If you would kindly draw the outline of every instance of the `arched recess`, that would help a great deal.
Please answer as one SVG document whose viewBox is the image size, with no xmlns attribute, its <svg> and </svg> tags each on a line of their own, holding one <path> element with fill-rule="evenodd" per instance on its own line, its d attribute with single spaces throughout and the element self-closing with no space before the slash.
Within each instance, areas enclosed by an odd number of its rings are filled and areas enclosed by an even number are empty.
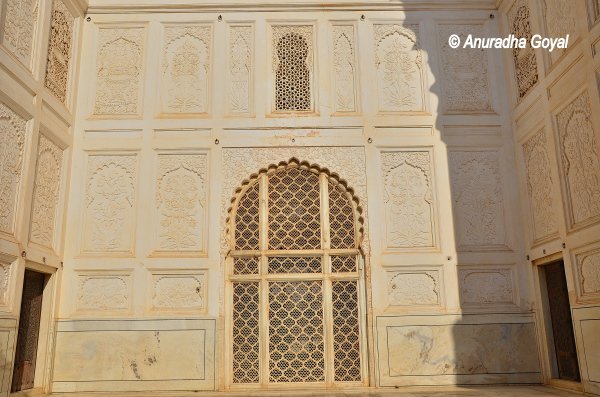
<svg viewBox="0 0 600 397">
<path fill-rule="evenodd" d="M 360 248 L 363 232 L 362 208 L 352 189 L 335 174 L 317 166 L 293 159 L 257 172 L 245 181 L 232 201 L 227 220 L 230 249 L 227 259 L 227 293 L 226 327 L 228 340 L 225 359 L 227 384 L 233 388 L 242 387 L 305 384 L 347 386 L 368 385 L 368 379 L 364 269 Z"/>
</svg>

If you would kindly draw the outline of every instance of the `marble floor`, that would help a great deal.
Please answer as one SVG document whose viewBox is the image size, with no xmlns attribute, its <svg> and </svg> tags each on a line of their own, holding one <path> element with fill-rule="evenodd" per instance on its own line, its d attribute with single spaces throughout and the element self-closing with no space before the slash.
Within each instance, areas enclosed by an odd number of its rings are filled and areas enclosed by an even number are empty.
<svg viewBox="0 0 600 397">
<path fill-rule="evenodd" d="M 269 397 L 398 397 L 529 397 L 570 397 L 583 396 L 579 393 L 539 386 L 502 386 L 500 387 L 450 387 L 428 388 L 386 389 L 351 391 L 342 391 L 338 390 L 332 391 L 307 390 L 303 391 L 274 391 L 247 391 L 225 392 L 169 393 L 148 392 L 140 393 L 84 393 L 52 394 L 51 397 L 167 397 L 235 397 L 239 396 L 258 397 L 262 396 Z M 44 396 L 37 393 L 35 396 Z"/>
</svg>

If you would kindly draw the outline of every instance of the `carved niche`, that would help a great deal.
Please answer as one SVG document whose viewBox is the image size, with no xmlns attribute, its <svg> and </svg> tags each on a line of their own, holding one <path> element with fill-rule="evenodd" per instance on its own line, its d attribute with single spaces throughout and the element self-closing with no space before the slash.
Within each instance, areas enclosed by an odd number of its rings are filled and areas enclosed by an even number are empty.
<svg viewBox="0 0 600 397">
<path fill-rule="evenodd" d="M 334 101 L 334 112 L 357 112 L 357 92 L 355 40 L 355 25 L 333 25 L 333 55 L 332 70 L 334 90 L 333 89 Z"/>
<path fill-rule="evenodd" d="M 162 70 L 162 113 L 207 113 L 209 108 L 209 94 L 211 70 L 210 66 L 211 58 L 212 26 L 208 25 L 192 25 L 188 26 L 168 26 L 164 28 L 164 40 Z"/>
<path fill-rule="evenodd" d="M 418 25 L 402 25 L 388 24 L 386 25 L 374 25 L 377 76 L 378 86 L 379 110 L 383 112 L 401 112 L 424 111 L 423 71 L 422 56 L 418 36 Z"/>
<path fill-rule="evenodd" d="M 0 103 L 0 231 L 10 234 L 14 233 L 15 214 L 18 194 L 22 173 L 26 125 L 26 120 L 19 116 L 3 103 Z"/>
<path fill-rule="evenodd" d="M 39 4 L 39 0 L 7 0 L 1 3 L 5 4 L 3 23 L 4 21 L 2 44 L 18 58 L 25 66 L 30 67 L 33 45 L 35 31 L 38 20 Z"/>
<path fill-rule="evenodd" d="M 450 178 L 454 209 L 456 216 L 457 239 L 460 249 L 470 249 L 467 247 L 496 246 L 506 246 L 505 227 L 505 214 L 499 151 L 449 151 Z"/>
<path fill-rule="evenodd" d="M 390 273 L 388 281 L 388 300 L 390 306 L 440 305 L 440 283 L 438 271 L 422 271 L 404 272 L 398 272 Z"/>
<path fill-rule="evenodd" d="M 468 306 L 495 305 L 514 305 L 513 283 L 511 269 L 494 269 L 478 268 L 476 269 L 463 269 L 459 270 L 459 278 L 461 301 L 463 305 Z"/>
<path fill-rule="evenodd" d="M 63 155 L 63 150 L 43 135 L 40 135 L 39 142 L 35 182 L 34 186 L 31 218 L 30 241 L 49 248 L 53 247 L 56 214 L 58 203 L 61 178 Z"/>
<path fill-rule="evenodd" d="M 526 172 L 527 188 L 530 210 L 532 215 L 533 237 L 536 242 L 558 232 L 557 223 L 553 200 L 553 181 L 550 168 L 550 162 L 547 150 L 547 140 L 545 130 L 542 129 L 536 133 L 524 143 L 522 147 Z"/>
<path fill-rule="evenodd" d="M 77 309 L 80 311 L 107 311 L 114 310 L 121 311 L 129 309 L 130 305 L 130 275 L 106 275 L 96 274 L 94 275 L 79 275 L 79 287 L 77 301 Z"/>
<path fill-rule="evenodd" d="M 8 306 L 10 297 L 9 293 L 10 283 L 11 269 L 12 267 L 10 263 L 0 262 L 0 306 Z"/>
<path fill-rule="evenodd" d="M 252 25 L 241 25 L 239 26 L 230 26 L 229 31 L 229 77 L 228 81 L 229 87 L 229 108 L 231 113 L 236 114 L 246 114 L 252 112 L 251 106 L 254 93 L 253 86 L 253 59 L 254 32 Z"/>
<path fill-rule="evenodd" d="M 385 152 L 381 154 L 384 183 L 385 216 L 386 224 L 386 244 L 388 248 L 394 248 L 404 249 L 433 247 L 435 243 L 434 234 L 434 209 L 431 162 L 431 153 L 427 151 L 399 151 L 397 152 Z"/>
<path fill-rule="evenodd" d="M 542 0 L 542 11 L 544 18 L 545 28 L 547 37 L 555 38 L 564 37 L 568 34 L 570 35 L 569 42 L 572 43 L 577 39 L 577 21 L 574 13 L 576 9 L 571 2 L 562 0 Z M 566 49 L 556 49 L 548 53 L 553 63 L 561 57 Z"/>
<path fill-rule="evenodd" d="M 577 270 L 579 274 L 579 286 L 580 294 L 584 296 L 592 294 L 600 294 L 600 249 L 596 249 L 591 251 L 581 253 L 576 256 Z"/>
<path fill-rule="evenodd" d="M 535 86 L 538 81 L 537 60 L 534 50 L 528 45 L 525 49 L 516 48 L 512 50 L 513 59 L 515 70 L 515 76 L 518 90 L 518 100 L 522 99 Z M 508 17 L 510 33 L 516 37 L 523 38 L 530 42 L 532 35 L 531 31 L 530 10 L 527 4 L 527 0 L 516 0 L 508 13 Z"/>
<path fill-rule="evenodd" d="M 596 136 L 591 120 L 591 112 L 589 95 L 586 90 L 576 98 L 560 112 L 556 116 L 559 138 L 559 147 L 561 155 L 563 179 L 566 184 L 570 217 L 571 228 L 578 224 L 600 216 L 600 161 Z"/>
<path fill-rule="evenodd" d="M 141 114 L 142 104 L 142 91 L 144 72 L 144 62 L 145 28 L 138 27 L 136 28 L 100 28 L 98 34 L 98 47 L 96 72 L 97 76 L 94 110 L 95 115 L 112 115 L 137 116 Z"/>
<path fill-rule="evenodd" d="M 289 25 L 287 26 L 272 26 L 272 59 L 274 75 L 274 103 L 273 110 L 282 112 L 297 111 L 314 111 L 312 82 L 313 76 L 313 26 Z"/>
<path fill-rule="evenodd" d="M 98 252 L 132 253 L 134 237 L 135 220 L 137 159 L 135 155 L 90 155 L 88 161 L 83 238 L 83 251 L 91 253 Z"/>
<path fill-rule="evenodd" d="M 442 70 L 442 82 L 446 112 L 492 112 L 492 107 L 489 92 L 487 51 L 483 49 L 458 48 L 453 50 L 448 44 L 449 35 L 458 34 L 463 43 L 470 34 L 474 37 L 486 37 L 484 25 L 480 24 L 440 24 L 438 28 L 438 40 L 439 38 Z"/>
<path fill-rule="evenodd" d="M 154 310 L 162 310 L 177 309 L 181 310 L 204 309 L 205 305 L 205 275 L 203 274 L 153 274 L 153 283 L 152 306 Z"/>
<path fill-rule="evenodd" d="M 208 163 L 206 154 L 158 154 L 158 174 L 156 190 L 157 224 L 157 251 L 162 252 L 200 252 L 204 250 L 204 220 L 206 216 L 207 184 L 207 173 Z"/>
<path fill-rule="evenodd" d="M 47 61 L 45 81 L 45 85 L 62 103 L 66 102 L 69 74 L 72 43 L 72 36 L 74 20 L 73 16 L 61 0 L 54 0 L 53 5 L 52 16 Z"/>
</svg>

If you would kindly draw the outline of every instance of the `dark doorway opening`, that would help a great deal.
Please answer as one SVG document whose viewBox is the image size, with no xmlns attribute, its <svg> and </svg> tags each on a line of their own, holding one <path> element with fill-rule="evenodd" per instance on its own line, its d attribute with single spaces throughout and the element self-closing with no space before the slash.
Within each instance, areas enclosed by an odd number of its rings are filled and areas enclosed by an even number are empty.
<svg viewBox="0 0 600 397">
<path fill-rule="evenodd" d="M 551 332 L 554 349 L 554 357 L 556 364 L 554 377 L 563 380 L 580 382 L 580 374 L 571 313 L 566 279 L 564 267 L 564 262 L 562 260 L 542 266 L 543 278 L 545 281 L 547 311 L 550 315 Z"/>
<path fill-rule="evenodd" d="M 46 274 L 27 269 L 25 271 L 19 325 L 15 357 L 11 392 L 30 389 L 34 387 L 35 371 L 42 310 L 43 293 L 46 281 Z"/>
</svg>

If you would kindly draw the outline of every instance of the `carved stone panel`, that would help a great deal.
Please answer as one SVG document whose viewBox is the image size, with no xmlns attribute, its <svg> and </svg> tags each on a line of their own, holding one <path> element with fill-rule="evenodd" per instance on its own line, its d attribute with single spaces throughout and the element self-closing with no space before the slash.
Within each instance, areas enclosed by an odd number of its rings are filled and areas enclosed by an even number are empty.
<svg viewBox="0 0 600 397">
<path fill-rule="evenodd" d="M 39 6 L 39 0 L 7 0 L 2 2 L 4 7 L 3 28 L 2 44 L 18 58 L 25 66 L 30 67 L 34 41 L 34 36 L 38 20 Z"/>
<path fill-rule="evenodd" d="M 8 306 L 10 297 L 9 291 L 10 285 L 11 269 L 12 267 L 10 263 L 0 262 L 0 306 Z"/>
<path fill-rule="evenodd" d="M 553 200 L 553 181 L 550 168 L 550 162 L 547 147 L 547 139 L 545 131 L 543 129 L 537 132 L 522 145 L 527 182 L 527 190 L 529 203 L 532 219 L 532 225 L 534 241 L 538 241 L 556 233 L 558 231 L 557 226 L 557 220 Z"/>
<path fill-rule="evenodd" d="M 456 225 L 457 241 L 460 249 L 465 250 L 487 247 L 506 248 L 505 212 L 502 183 L 502 175 L 499 152 L 494 150 L 482 151 L 458 151 L 454 150 L 449 152 L 450 177 Z"/>
<path fill-rule="evenodd" d="M 556 118 L 559 138 L 558 142 L 561 158 L 561 170 L 563 179 L 566 185 L 567 200 L 570 224 L 570 228 L 583 222 L 588 222 L 600 216 L 600 161 L 598 143 L 595 131 L 591 121 L 592 117 L 589 94 L 586 90 L 578 96 L 567 106 L 557 114 Z"/>
<path fill-rule="evenodd" d="M 374 26 L 378 97 L 379 101 L 379 110 L 383 112 L 401 112 L 424 111 L 424 97 L 422 56 L 418 36 L 419 26 L 415 25 L 382 24 Z"/>
<path fill-rule="evenodd" d="M 21 175 L 22 171 L 26 128 L 26 121 L 4 104 L 0 102 L 0 232 L 4 232 L 10 234 L 14 233 L 17 198 L 21 181 Z"/>
<path fill-rule="evenodd" d="M 66 100 L 68 87 L 70 64 L 72 49 L 72 36 L 74 20 L 73 16 L 64 4 L 62 0 L 54 0 L 53 5 L 52 16 L 47 61 L 45 81 L 45 85 L 63 104 Z"/>
<path fill-rule="evenodd" d="M 515 71 L 515 76 L 517 87 L 518 99 L 522 99 L 535 86 L 538 81 L 537 60 L 534 50 L 529 45 L 524 49 L 514 48 L 512 52 Z M 532 35 L 531 29 L 530 10 L 527 0 L 517 0 L 513 5 L 508 12 L 508 20 L 510 33 L 516 37 L 523 38 L 530 42 Z"/>
<path fill-rule="evenodd" d="M 96 155 L 89 155 L 86 184 L 83 241 L 82 252 L 87 253 L 120 253 L 132 254 L 134 241 L 135 223 L 137 164 L 136 155 Z"/>
<path fill-rule="evenodd" d="M 358 99 L 357 92 L 357 73 L 355 35 L 355 25 L 333 25 L 333 43 L 332 66 L 333 85 L 334 111 L 342 113 L 345 112 L 356 112 Z"/>
<path fill-rule="evenodd" d="M 156 252 L 182 253 L 199 252 L 204 252 L 206 208 L 207 210 L 208 164 L 207 154 L 158 154 L 158 175 L 156 185 L 157 234 L 156 247 Z"/>
<path fill-rule="evenodd" d="M 61 179 L 63 156 L 63 150 L 43 135 L 40 135 L 39 142 L 38 153 L 31 217 L 30 241 L 39 244 L 48 248 L 53 248 L 56 214 L 59 198 L 59 194 Z"/>
<path fill-rule="evenodd" d="M 152 275 L 152 310 L 174 310 L 178 311 L 185 310 L 201 310 L 205 309 L 206 282 L 204 273 L 189 273 L 157 272 Z"/>
<path fill-rule="evenodd" d="M 596 297 L 600 296 L 600 248 L 596 248 L 588 251 L 581 252 L 576 255 L 576 260 L 578 284 L 578 289 L 581 297 L 585 298 L 591 295 Z"/>
<path fill-rule="evenodd" d="M 131 302 L 131 275 L 125 274 L 103 274 L 99 272 L 96 274 L 82 274 L 78 275 L 77 311 L 92 311 L 96 312 L 107 311 L 125 311 L 129 310 Z"/>
<path fill-rule="evenodd" d="M 479 267 L 468 267 L 459 269 L 459 280 L 461 303 L 465 306 L 511 305 L 515 305 L 515 299 L 513 285 L 512 271 L 507 268 Z"/>
<path fill-rule="evenodd" d="M 165 26 L 164 31 L 164 43 L 162 51 L 162 68 L 161 83 L 162 113 L 209 113 L 209 102 L 211 71 L 212 29 L 211 25 L 203 25 L 187 25 Z"/>
<path fill-rule="evenodd" d="M 120 28 L 107 28 L 99 28 L 96 61 L 96 91 L 93 111 L 95 115 L 140 116 L 142 107 L 142 97 L 144 77 L 144 53 L 146 30 L 142 27 Z"/>
<path fill-rule="evenodd" d="M 391 272 L 388 275 L 388 283 L 387 288 L 389 306 L 412 306 L 416 305 L 435 306 L 440 305 L 441 301 L 440 282 L 439 271 L 435 270 L 429 271 L 407 271 Z"/>
<path fill-rule="evenodd" d="M 231 114 L 246 114 L 254 112 L 252 108 L 254 92 L 253 84 L 254 68 L 253 56 L 254 38 L 254 29 L 252 25 L 235 25 L 229 27 L 229 76 L 228 80 L 229 110 Z"/>
<path fill-rule="evenodd" d="M 409 249 L 435 247 L 434 194 L 432 176 L 431 155 L 430 151 L 398 151 L 396 152 L 385 152 L 381 154 L 384 189 L 385 213 L 385 241 L 387 249 Z"/>
<path fill-rule="evenodd" d="M 463 44 L 469 34 L 475 37 L 486 37 L 484 24 L 440 24 L 438 28 L 438 40 L 440 47 L 443 94 L 446 112 L 492 112 L 492 108 L 489 88 L 487 51 L 483 49 L 458 48 L 453 50 L 448 44 L 448 39 L 453 34 L 458 34 Z"/>
<path fill-rule="evenodd" d="M 577 38 L 578 32 L 577 33 L 576 7 L 573 7 L 573 2 L 562 0 L 541 0 L 542 7 L 543 19 L 545 25 L 546 37 L 557 38 L 565 37 L 569 33 L 569 43 L 573 43 Z M 554 49 L 549 55 L 552 62 L 556 62 L 561 57 L 565 50 L 563 49 Z"/>
</svg>

